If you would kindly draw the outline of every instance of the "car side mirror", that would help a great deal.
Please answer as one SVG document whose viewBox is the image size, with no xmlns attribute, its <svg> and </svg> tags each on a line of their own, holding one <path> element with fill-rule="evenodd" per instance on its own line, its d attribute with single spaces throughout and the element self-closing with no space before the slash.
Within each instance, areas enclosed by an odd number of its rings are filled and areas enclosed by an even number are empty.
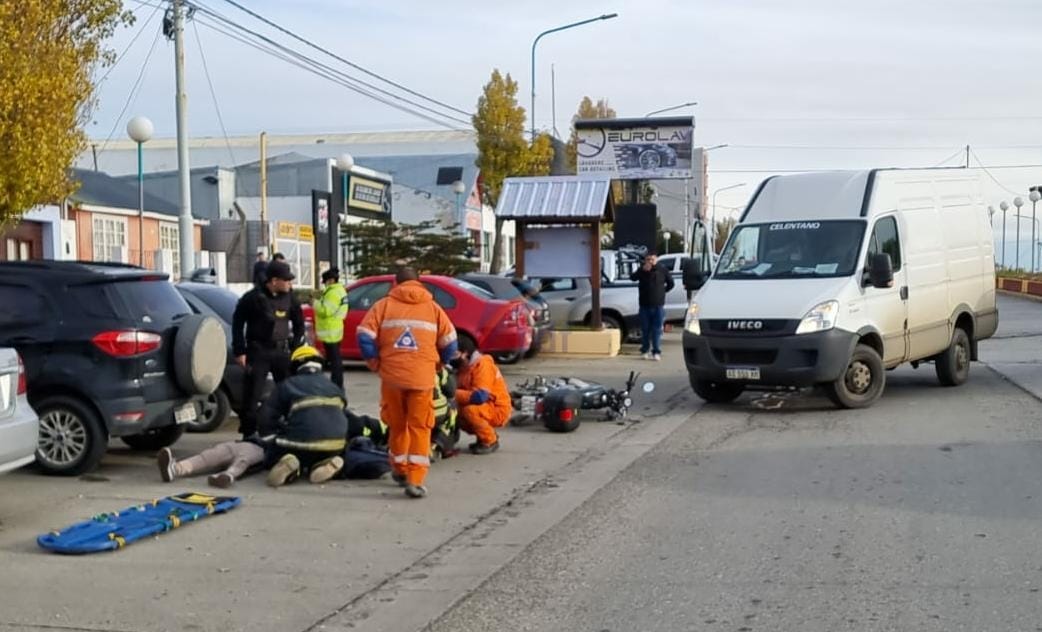
<svg viewBox="0 0 1042 632">
<path fill-rule="evenodd" d="M 883 253 L 872 255 L 869 264 L 868 276 L 870 284 L 877 288 L 888 288 L 893 286 L 894 279 L 893 266 L 889 254 Z"/>
<path fill-rule="evenodd" d="M 701 288 L 706 282 L 706 275 L 702 268 L 702 264 L 700 260 L 691 258 L 683 260 L 682 267 L 682 278 L 685 289 L 689 291 L 695 291 Z"/>
</svg>

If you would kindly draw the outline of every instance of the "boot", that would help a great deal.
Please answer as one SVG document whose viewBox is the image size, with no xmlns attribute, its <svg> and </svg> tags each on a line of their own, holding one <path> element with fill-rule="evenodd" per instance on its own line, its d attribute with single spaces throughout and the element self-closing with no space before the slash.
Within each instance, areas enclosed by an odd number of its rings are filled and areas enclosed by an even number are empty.
<svg viewBox="0 0 1042 632">
<path fill-rule="evenodd" d="M 300 463 L 296 456 L 292 454 L 287 454 L 280 458 L 280 459 L 270 471 L 267 478 L 268 485 L 274 487 L 279 487 L 289 483 L 296 479 L 300 473 Z"/>
<path fill-rule="evenodd" d="M 427 490 L 425 486 L 408 484 L 405 487 L 405 495 L 414 499 L 424 498 L 427 494 Z"/>
<path fill-rule="evenodd" d="M 339 456 L 335 456 L 324 460 L 312 467 L 309 476 L 310 483 L 317 484 L 326 482 L 332 479 L 342 468 L 344 464 L 343 458 Z"/>
<path fill-rule="evenodd" d="M 499 442 L 498 438 L 493 444 L 485 444 L 480 442 L 475 442 L 470 444 L 469 448 L 472 454 L 479 455 L 485 455 L 493 453 L 499 449 Z"/>
</svg>

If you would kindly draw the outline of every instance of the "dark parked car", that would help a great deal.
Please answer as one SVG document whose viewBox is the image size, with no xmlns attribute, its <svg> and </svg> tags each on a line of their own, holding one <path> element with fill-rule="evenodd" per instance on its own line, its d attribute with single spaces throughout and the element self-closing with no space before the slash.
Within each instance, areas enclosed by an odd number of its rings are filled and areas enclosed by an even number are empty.
<svg viewBox="0 0 1042 632">
<path fill-rule="evenodd" d="M 181 282 L 175 286 L 196 314 L 208 315 L 218 319 L 223 326 L 228 343 L 226 364 L 220 385 L 204 402 L 199 418 L 187 426 L 188 432 L 210 432 L 219 428 L 233 411 L 240 414 L 244 393 L 245 369 L 236 362 L 231 347 L 231 325 L 235 307 L 238 301 L 238 295 L 226 289 L 206 282 Z M 269 388 L 272 383 L 269 376 Z"/>
<path fill-rule="evenodd" d="M 37 461 L 46 473 L 76 475 L 94 468 L 104 455 L 109 437 L 120 437 L 129 447 L 151 451 L 175 443 L 184 431 L 184 425 L 196 419 L 206 396 L 217 388 L 225 362 L 226 335 L 217 320 L 195 314 L 163 274 L 118 264 L 37 261 L 0 263 L 0 346 L 15 347 L 24 361 L 29 401 L 41 418 Z"/>
<path fill-rule="evenodd" d="M 531 357 L 537 354 L 549 333 L 552 326 L 550 307 L 547 301 L 542 297 L 538 288 L 527 280 L 488 274 L 468 273 L 459 277 L 493 294 L 497 299 L 508 300 L 525 300 L 531 314 L 534 329 L 532 345 L 524 356 Z M 501 362 L 509 363 L 515 362 L 522 356 L 519 352 L 512 354 L 501 354 L 496 358 Z"/>
</svg>

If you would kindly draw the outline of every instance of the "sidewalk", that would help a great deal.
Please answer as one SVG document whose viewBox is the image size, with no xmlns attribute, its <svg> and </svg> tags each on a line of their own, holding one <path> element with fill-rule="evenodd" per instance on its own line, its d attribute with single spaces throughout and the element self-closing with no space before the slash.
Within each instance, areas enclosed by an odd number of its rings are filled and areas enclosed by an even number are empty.
<svg viewBox="0 0 1042 632">
<path fill-rule="evenodd" d="M 535 374 L 568 374 L 621 386 L 630 367 L 645 371 L 659 386 L 653 395 L 635 394 L 638 423 L 586 422 L 574 433 L 557 436 L 540 427 L 508 428 L 502 433 L 503 449 L 488 457 L 461 455 L 434 465 L 429 479 L 430 497 L 421 501 L 408 501 L 390 481 L 336 481 L 318 487 L 302 482 L 277 491 L 265 487 L 262 475 L 243 480 L 232 491 L 244 498 L 241 508 L 113 553 L 71 558 L 46 553 L 36 547 L 34 536 L 84 518 L 176 492 L 207 490 L 205 477 L 168 485 L 160 483 L 151 455 L 129 452 L 116 440 L 98 472 L 78 479 L 48 478 L 26 470 L 0 478 L 0 629 L 272 631 L 323 629 L 407 630 L 420 628 L 527 545 L 693 413 L 696 405 L 681 367 L 679 336 L 671 337 L 663 363 L 644 362 L 631 355 L 600 361 L 536 360 L 503 369 L 511 384 Z M 361 412 L 376 413 L 377 379 L 361 369 L 346 373 L 352 406 Z M 212 435 L 187 435 L 174 448 L 181 456 L 234 436 L 228 427 Z M 408 594 L 408 606 L 395 600 Z"/>
<path fill-rule="evenodd" d="M 1010 381 L 1042 401 L 1042 303 L 1029 299 L 1003 295 L 999 299 L 999 329 L 995 337 L 981 343 L 980 350 L 981 361 Z"/>
</svg>

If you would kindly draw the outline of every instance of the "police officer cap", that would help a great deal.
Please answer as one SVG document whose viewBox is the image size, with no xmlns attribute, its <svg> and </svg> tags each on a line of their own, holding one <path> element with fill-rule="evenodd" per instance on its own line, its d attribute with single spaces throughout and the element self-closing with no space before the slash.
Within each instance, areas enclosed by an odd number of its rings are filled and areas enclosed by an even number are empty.
<svg viewBox="0 0 1042 632">
<path fill-rule="evenodd" d="M 282 261 L 272 261 L 267 267 L 266 274 L 268 279 L 279 279 L 287 281 L 291 281 L 295 279 L 288 264 Z"/>
<path fill-rule="evenodd" d="M 323 272 L 321 276 L 321 281 L 325 282 L 331 279 L 339 279 L 339 272 L 338 268 L 334 267 Z"/>
</svg>

